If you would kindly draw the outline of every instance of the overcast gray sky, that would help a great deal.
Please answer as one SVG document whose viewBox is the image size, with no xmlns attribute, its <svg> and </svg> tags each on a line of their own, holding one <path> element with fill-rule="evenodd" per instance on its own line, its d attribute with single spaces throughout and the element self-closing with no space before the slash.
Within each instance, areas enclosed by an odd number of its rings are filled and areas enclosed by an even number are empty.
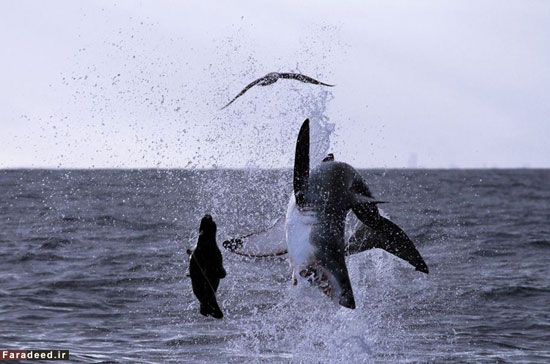
<svg viewBox="0 0 550 364">
<path fill-rule="evenodd" d="M 334 126 L 329 148 L 340 159 L 359 167 L 550 167 L 550 1 L 203 1 L 0 1 L 0 40 L 3 50 L 0 60 L 0 168 L 25 167 L 278 167 L 291 165 L 295 135 L 304 117 L 326 117 L 323 122 Z M 252 80 L 269 72 L 297 71 L 338 86 L 331 89 L 282 80 L 271 86 L 253 88 L 226 110 L 218 110 Z"/>
</svg>

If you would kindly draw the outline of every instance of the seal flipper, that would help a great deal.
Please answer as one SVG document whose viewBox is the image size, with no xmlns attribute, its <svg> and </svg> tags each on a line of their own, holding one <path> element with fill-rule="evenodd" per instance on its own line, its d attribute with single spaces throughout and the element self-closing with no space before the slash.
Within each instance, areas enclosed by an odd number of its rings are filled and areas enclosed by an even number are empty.
<svg viewBox="0 0 550 364">
<path fill-rule="evenodd" d="M 220 280 L 221 279 L 225 278 L 227 274 L 226 271 L 222 265 L 218 271 L 219 275 Z"/>
<path fill-rule="evenodd" d="M 206 300 L 200 302 L 200 312 L 203 316 L 207 316 L 209 315 L 215 318 L 219 319 L 223 318 L 223 314 L 219 306 L 215 297 L 216 296 L 212 296 L 210 299 Z"/>
<path fill-rule="evenodd" d="M 300 129 L 297 140 L 296 145 L 293 180 L 293 189 L 297 206 L 303 208 L 305 205 L 306 194 L 308 190 L 309 180 L 309 165 L 310 161 L 309 150 L 310 146 L 309 119 L 306 119 L 303 123 Z"/>
<path fill-rule="evenodd" d="M 415 267 L 419 271 L 428 274 L 429 270 L 424 260 L 410 239 L 401 228 L 391 221 L 381 216 L 374 204 L 364 204 L 353 208 L 353 211 L 360 220 L 365 224 L 359 228 L 349 240 L 346 254 L 354 254 L 368 249 L 379 248 L 384 250 L 406 261 Z"/>
</svg>

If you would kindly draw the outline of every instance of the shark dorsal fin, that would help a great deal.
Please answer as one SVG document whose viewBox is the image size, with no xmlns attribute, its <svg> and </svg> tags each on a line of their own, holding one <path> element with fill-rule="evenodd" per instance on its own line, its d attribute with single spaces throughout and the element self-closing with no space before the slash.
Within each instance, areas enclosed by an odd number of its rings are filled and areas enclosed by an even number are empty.
<svg viewBox="0 0 550 364">
<path fill-rule="evenodd" d="M 308 189 L 309 175 L 309 159 L 310 138 L 309 119 L 306 119 L 301 126 L 297 139 L 295 157 L 294 167 L 293 186 L 297 207 L 304 207 L 306 194 Z"/>
</svg>

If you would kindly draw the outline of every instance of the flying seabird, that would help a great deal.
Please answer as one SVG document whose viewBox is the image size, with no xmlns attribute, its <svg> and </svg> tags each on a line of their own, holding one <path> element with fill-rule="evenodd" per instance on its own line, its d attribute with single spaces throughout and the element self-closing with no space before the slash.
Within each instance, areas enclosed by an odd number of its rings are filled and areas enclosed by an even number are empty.
<svg viewBox="0 0 550 364">
<path fill-rule="evenodd" d="M 334 85 L 327 84 L 319 81 L 307 76 L 297 73 L 281 73 L 273 72 L 269 73 L 263 77 L 256 80 L 247 85 L 240 93 L 227 104 L 221 109 L 223 109 L 227 107 L 251 88 L 256 85 L 265 86 L 270 85 L 276 82 L 280 78 L 297 80 L 305 83 L 318 84 L 330 87 L 333 87 Z"/>
</svg>

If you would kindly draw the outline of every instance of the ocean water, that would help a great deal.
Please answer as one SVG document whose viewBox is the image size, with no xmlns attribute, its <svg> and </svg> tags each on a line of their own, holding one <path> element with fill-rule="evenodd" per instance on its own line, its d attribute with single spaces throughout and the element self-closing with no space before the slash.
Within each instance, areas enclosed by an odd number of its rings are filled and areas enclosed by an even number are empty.
<svg viewBox="0 0 550 364">
<path fill-rule="evenodd" d="M 73 362 L 103 363 L 550 363 L 550 170 L 367 170 L 361 171 L 376 197 L 388 201 L 383 210 L 410 235 L 430 268 L 430 275 L 419 273 L 397 258 L 378 250 L 363 252 L 347 259 L 358 308 L 352 311 L 334 304 L 313 287 L 292 285 L 287 257 L 256 259 L 234 255 L 222 249 L 228 277 L 221 281 L 217 296 L 225 316 L 223 320 L 201 317 L 187 274 L 188 260 L 185 250 L 195 245 L 199 221 L 205 212 L 211 213 L 218 225 L 218 245 L 226 238 L 263 229 L 284 212 L 291 188 L 291 172 L 286 170 L 0 170 L 0 349 L 68 349 Z"/>
</svg>

